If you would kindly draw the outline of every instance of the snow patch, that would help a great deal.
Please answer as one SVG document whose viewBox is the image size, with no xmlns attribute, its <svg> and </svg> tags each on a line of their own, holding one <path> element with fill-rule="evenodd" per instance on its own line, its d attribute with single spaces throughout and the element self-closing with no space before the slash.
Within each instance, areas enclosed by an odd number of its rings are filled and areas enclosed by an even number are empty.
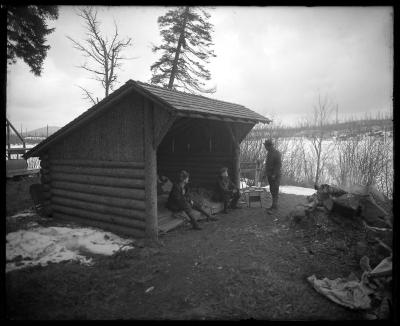
<svg viewBox="0 0 400 326">
<path fill-rule="evenodd" d="M 316 191 L 315 189 L 311 188 L 300 187 L 294 186 L 280 186 L 279 188 L 279 192 L 289 194 L 299 195 L 308 196 L 312 195 L 317 192 Z M 269 186 L 265 186 L 267 187 L 261 187 L 269 190 Z"/>
<path fill-rule="evenodd" d="M 95 254 L 106 255 L 111 255 L 124 246 L 121 250 L 127 250 L 133 248 L 129 245 L 131 241 L 120 237 L 112 233 L 90 228 L 58 227 L 42 227 L 37 224 L 32 224 L 30 229 L 24 230 L 20 230 L 7 234 L 6 239 L 6 272 L 30 266 L 38 265 L 45 266 L 49 263 L 58 263 L 62 261 L 67 261 L 74 260 L 86 265 L 92 265 L 92 259 L 84 256 L 83 253 L 88 252 Z"/>
</svg>

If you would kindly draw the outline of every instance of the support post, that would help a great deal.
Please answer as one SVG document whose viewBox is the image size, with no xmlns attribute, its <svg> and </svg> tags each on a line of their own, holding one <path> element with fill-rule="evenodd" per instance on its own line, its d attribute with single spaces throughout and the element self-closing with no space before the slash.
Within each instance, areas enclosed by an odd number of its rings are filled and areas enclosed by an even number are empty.
<svg viewBox="0 0 400 326">
<path fill-rule="evenodd" d="M 7 155 L 9 160 L 11 159 L 10 148 L 11 148 L 10 143 L 10 126 L 8 121 L 6 122 L 7 132 L 7 149 L 8 147 Z"/>
<path fill-rule="evenodd" d="M 158 227 L 157 204 L 157 177 L 156 173 L 157 169 L 156 152 L 154 137 L 154 109 L 152 103 L 145 99 L 144 104 L 144 147 L 145 169 L 145 196 L 146 204 L 145 202 L 146 220 L 146 235 L 152 239 L 158 239 Z"/>
<path fill-rule="evenodd" d="M 235 142 L 234 145 L 234 153 L 233 164 L 235 172 L 234 175 L 234 179 L 233 181 L 235 185 L 239 190 L 240 186 L 240 146 L 238 142 Z"/>
</svg>

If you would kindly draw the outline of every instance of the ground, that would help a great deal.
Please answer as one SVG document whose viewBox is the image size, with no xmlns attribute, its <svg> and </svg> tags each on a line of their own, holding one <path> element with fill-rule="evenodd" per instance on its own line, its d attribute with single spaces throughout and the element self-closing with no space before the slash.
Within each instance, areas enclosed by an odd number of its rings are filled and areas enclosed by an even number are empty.
<svg viewBox="0 0 400 326">
<path fill-rule="evenodd" d="M 7 180 L 6 185 L 6 212 L 7 216 L 11 215 L 25 208 L 27 208 L 33 205 L 29 192 L 30 185 L 36 183 L 40 183 L 40 179 L 38 175 L 33 176 L 28 176 L 22 177 L 17 180 Z"/>
<path fill-rule="evenodd" d="M 267 216 L 264 208 L 254 207 L 231 211 L 228 215 L 220 214 L 218 222 L 202 222 L 203 230 L 195 231 L 186 225 L 161 237 L 158 243 L 136 241 L 136 248 L 113 256 L 94 256 L 95 265 L 87 266 L 72 262 L 62 263 L 13 271 L 6 274 L 7 317 L 11 319 L 231 319 L 316 320 L 362 319 L 362 312 L 354 312 L 337 305 L 319 294 L 307 283 L 306 278 L 314 273 L 318 278 L 326 277 L 331 278 L 344 277 L 353 271 L 360 277 L 359 256 L 354 245 L 362 235 L 350 230 L 346 232 L 341 231 L 332 223 L 308 226 L 291 223 L 287 215 L 297 204 L 306 202 L 304 196 L 282 194 L 280 200 L 281 206 L 277 213 Z"/>
</svg>

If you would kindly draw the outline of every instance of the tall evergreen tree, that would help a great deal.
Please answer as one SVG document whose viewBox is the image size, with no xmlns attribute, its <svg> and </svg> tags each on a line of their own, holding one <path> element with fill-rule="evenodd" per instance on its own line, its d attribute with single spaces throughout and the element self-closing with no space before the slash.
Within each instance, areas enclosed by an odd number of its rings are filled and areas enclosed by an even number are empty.
<svg viewBox="0 0 400 326">
<path fill-rule="evenodd" d="M 213 45 L 212 40 L 213 25 L 209 21 L 210 15 L 206 10 L 196 7 L 180 7 L 180 8 L 169 10 L 165 15 L 158 18 L 158 22 L 163 42 L 160 46 L 153 46 L 153 52 L 157 53 L 162 52 L 161 58 L 151 66 L 152 76 L 151 83 L 161 85 L 169 89 L 182 89 L 194 93 L 194 92 L 213 93 L 216 89 L 205 89 L 205 82 L 211 79 L 211 73 L 204 67 L 204 63 L 209 63 L 209 58 L 216 56 L 210 47 Z"/>
<path fill-rule="evenodd" d="M 15 63 L 17 58 L 23 59 L 29 66 L 32 72 L 37 76 L 41 76 L 43 62 L 47 55 L 50 46 L 46 44 L 46 36 L 54 31 L 54 28 L 47 28 L 46 19 L 54 20 L 58 18 L 58 6 L 42 6 L 30 5 L 28 6 L 7 6 L 7 61 L 10 65 Z"/>
</svg>

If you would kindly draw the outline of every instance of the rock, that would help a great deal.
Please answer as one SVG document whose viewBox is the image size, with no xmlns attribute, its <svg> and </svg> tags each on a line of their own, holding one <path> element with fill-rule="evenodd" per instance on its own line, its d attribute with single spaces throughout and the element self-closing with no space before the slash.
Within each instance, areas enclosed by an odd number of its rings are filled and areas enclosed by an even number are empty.
<svg viewBox="0 0 400 326">
<path fill-rule="evenodd" d="M 351 218 L 352 218 L 358 215 L 360 211 L 360 203 L 359 196 L 351 194 L 344 194 L 344 195 L 331 199 L 333 200 L 333 204 L 332 211 L 333 211 L 339 214 L 344 217 Z"/>
<path fill-rule="evenodd" d="M 333 206 L 333 202 L 332 198 L 328 197 L 330 198 L 328 198 L 323 201 L 323 205 L 329 212 L 332 211 Z"/>
<path fill-rule="evenodd" d="M 360 267 L 363 272 L 369 272 L 373 269 L 370 266 L 369 258 L 367 256 L 363 256 L 360 260 Z"/>
<path fill-rule="evenodd" d="M 368 225 L 378 227 L 384 228 L 389 226 L 385 219 L 388 214 L 383 208 L 378 205 L 372 196 L 364 196 L 360 199 L 361 211 L 361 215 Z"/>
</svg>

